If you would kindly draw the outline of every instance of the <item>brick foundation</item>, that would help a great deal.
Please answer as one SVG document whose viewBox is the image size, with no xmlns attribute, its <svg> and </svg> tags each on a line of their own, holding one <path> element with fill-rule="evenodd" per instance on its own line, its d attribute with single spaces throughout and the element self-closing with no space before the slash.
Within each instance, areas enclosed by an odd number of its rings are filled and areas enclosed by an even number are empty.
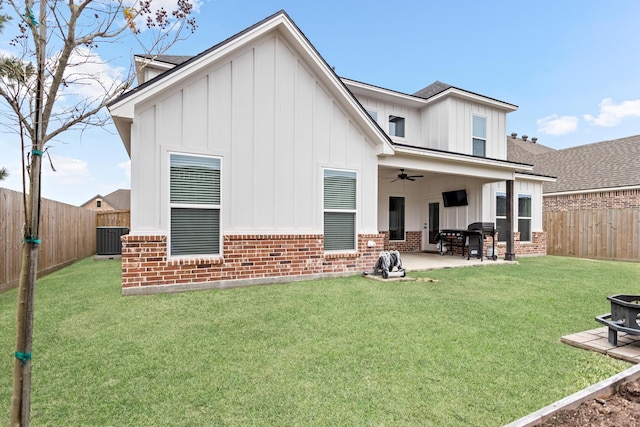
<svg viewBox="0 0 640 427">
<path fill-rule="evenodd" d="M 516 256 L 531 256 L 546 255 L 547 251 L 547 247 L 546 232 L 532 232 L 531 241 L 523 242 L 520 241 L 520 232 L 514 232 L 514 252 Z M 499 257 L 504 257 L 506 250 L 506 242 L 496 242 L 496 251 Z M 488 238 L 485 242 L 485 255 L 486 253 L 486 248 L 491 245 L 491 238 Z"/>
<path fill-rule="evenodd" d="M 514 232 L 514 252 L 516 256 L 539 255 L 546 255 L 547 245 L 546 232 L 532 232 L 532 240 L 529 242 L 520 242 L 520 232 Z M 386 230 L 380 233 L 384 236 L 384 250 L 396 250 L 402 252 L 420 252 L 422 247 L 422 232 L 419 231 L 407 232 L 405 241 L 389 241 L 389 234 Z M 506 250 L 506 242 L 496 242 L 495 249 L 499 257 L 504 257 Z M 484 249 L 483 253 L 486 257 L 487 249 L 492 246 L 492 238 L 488 236 L 484 239 L 483 245 Z M 462 255 L 462 249 L 459 247 L 454 247 L 454 253 L 458 255 Z"/>
<path fill-rule="evenodd" d="M 422 247 L 422 231 L 409 231 L 405 232 L 405 241 L 389 241 L 389 232 L 385 231 L 380 233 L 384 235 L 384 246 L 385 250 L 394 250 L 402 252 L 416 252 L 421 251 Z"/>
<path fill-rule="evenodd" d="M 223 241 L 223 255 L 219 257 L 167 259 L 167 238 L 163 235 L 122 235 L 122 282 L 123 294 L 147 293 L 240 286 L 249 284 L 274 283 L 277 279 L 308 278 L 350 274 L 372 269 L 383 246 L 384 238 L 382 234 L 358 235 L 358 249 L 356 253 L 324 253 L 324 235 L 225 235 Z M 368 247 L 368 241 L 376 242 L 374 247 Z"/>
</svg>

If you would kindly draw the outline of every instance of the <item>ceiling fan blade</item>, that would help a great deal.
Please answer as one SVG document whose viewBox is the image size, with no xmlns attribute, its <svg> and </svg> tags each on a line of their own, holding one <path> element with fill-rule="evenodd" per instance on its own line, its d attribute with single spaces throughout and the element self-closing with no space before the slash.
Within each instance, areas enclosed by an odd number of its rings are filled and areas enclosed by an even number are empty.
<svg viewBox="0 0 640 427">
<path fill-rule="evenodd" d="M 425 176 L 422 175 L 412 175 L 414 176 L 409 176 L 409 178 L 421 178 Z"/>
<path fill-rule="evenodd" d="M 395 179 L 389 182 L 394 182 L 398 180 L 400 178 L 397 178 Z"/>
<path fill-rule="evenodd" d="M 411 177 L 407 177 L 406 179 L 410 181 L 414 181 L 416 180 Z"/>
</svg>

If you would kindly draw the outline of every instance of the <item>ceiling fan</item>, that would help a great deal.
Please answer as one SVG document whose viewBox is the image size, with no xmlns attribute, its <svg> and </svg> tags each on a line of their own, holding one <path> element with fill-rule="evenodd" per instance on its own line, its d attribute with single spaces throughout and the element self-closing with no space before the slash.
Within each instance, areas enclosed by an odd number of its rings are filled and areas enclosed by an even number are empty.
<svg viewBox="0 0 640 427">
<path fill-rule="evenodd" d="M 405 173 L 404 174 L 404 169 L 400 169 L 401 172 L 396 176 L 398 177 L 390 182 L 394 182 L 398 180 L 404 180 L 415 181 L 415 178 L 421 178 L 424 176 L 422 175 L 409 175 Z"/>
</svg>

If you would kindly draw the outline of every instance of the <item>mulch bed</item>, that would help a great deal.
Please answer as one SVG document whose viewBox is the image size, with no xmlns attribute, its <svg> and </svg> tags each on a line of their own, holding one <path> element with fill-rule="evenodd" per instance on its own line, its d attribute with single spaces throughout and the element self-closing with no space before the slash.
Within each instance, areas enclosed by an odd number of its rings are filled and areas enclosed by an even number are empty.
<svg viewBox="0 0 640 427">
<path fill-rule="evenodd" d="M 585 426 L 606 427 L 617 426 L 615 427 L 640 426 L 640 378 L 635 380 L 624 383 L 620 386 L 616 393 L 605 399 L 599 398 L 590 400 L 583 403 L 575 409 L 559 411 L 539 426 L 548 427 L 581 427 Z"/>
</svg>

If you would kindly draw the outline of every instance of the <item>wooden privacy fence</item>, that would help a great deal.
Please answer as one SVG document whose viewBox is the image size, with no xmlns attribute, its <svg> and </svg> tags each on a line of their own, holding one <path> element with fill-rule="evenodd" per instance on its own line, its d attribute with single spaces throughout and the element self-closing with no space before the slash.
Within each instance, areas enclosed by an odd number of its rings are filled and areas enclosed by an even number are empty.
<svg viewBox="0 0 640 427">
<path fill-rule="evenodd" d="M 551 255 L 572 256 L 587 258 L 629 261 L 640 261 L 640 208 L 604 208 L 598 209 L 563 211 L 545 211 L 543 215 L 543 225 L 547 235 L 547 253 Z"/>
<path fill-rule="evenodd" d="M 116 211 L 97 212 L 97 227 L 125 227 L 130 228 L 130 210 L 120 210 Z"/>
<path fill-rule="evenodd" d="M 90 210 L 42 198 L 41 209 L 40 238 L 42 242 L 40 246 L 38 258 L 38 275 L 45 274 L 70 264 L 75 261 L 95 254 L 96 248 L 96 213 Z M 24 218 L 24 206 L 22 193 L 0 188 L 0 291 L 17 286 L 20 275 Z"/>
</svg>

